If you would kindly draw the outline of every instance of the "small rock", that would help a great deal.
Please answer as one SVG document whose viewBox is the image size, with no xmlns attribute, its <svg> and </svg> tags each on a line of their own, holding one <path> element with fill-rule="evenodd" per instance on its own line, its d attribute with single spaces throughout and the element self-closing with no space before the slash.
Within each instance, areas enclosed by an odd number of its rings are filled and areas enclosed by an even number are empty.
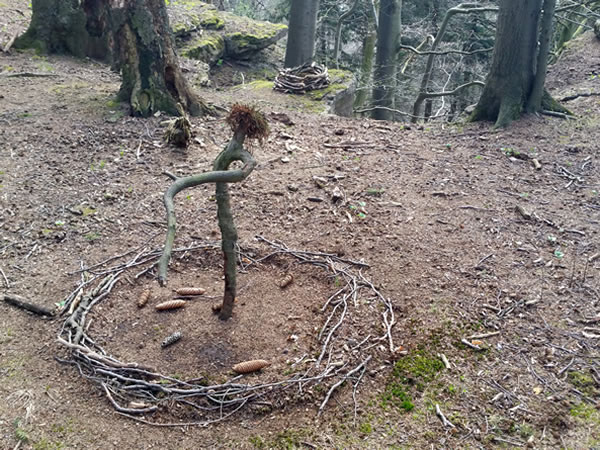
<svg viewBox="0 0 600 450">
<path fill-rule="evenodd" d="M 285 156 L 283 157 L 281 157 L 280 160 L 282 163 L 288 163 L 290 162 L 290 158 Z"/>
<path fill-rule="evenodd" d="M 332 200 L 334 203 L 338 201 L 343 199 L 343 195 L 339 187 L 337 186 L 333 189 L 332 194 Z"/>
</svg>

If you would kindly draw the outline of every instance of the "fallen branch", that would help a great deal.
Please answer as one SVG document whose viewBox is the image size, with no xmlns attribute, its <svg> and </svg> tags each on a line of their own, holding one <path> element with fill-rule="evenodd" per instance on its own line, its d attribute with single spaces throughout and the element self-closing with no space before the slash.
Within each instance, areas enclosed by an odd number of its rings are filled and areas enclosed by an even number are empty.
<svg viewBox="0 0 600 450">
<path fill-rule="evenodd" d="M 19 34 L 19 33 L 17 30 L 12 36 L 3 48 L 2 50 L 4 53 L 8 53 L 10 50 L 15 41 Z"/>
<path fill-rule="evenodd" d="M 53 77 L 57 77 L 60 75 L 54 74 L 41 73 L 29 72 L 16 72 L 18 73 L 1 74 L 0 77 L 9 78 L 36 77 L 34 78 Z"/>
<path fill-rule="evenodd" d="M 434 51 L 422 51 L 412 46 L 406 45 L 400 44 L 402 45 L 398 45 L 398 48 L 408 50 L 418 55 L 447 55 L 451 54 L 466 55 L 471 55 L 493 51 L 493 47 L 481 49 L 470 51 L 452 50 L 438 51 L 432 50 Z"/>
<path fill-rule="evenodd" d="M 46 316 L 50 317 L 54 316 L 54 312 L 51 310 L 43 306 L 37 305 L 31 302 L 23 297 L 17 295 L 13 295 L 5 294 L 2 299 L 7 303 L 17 307 L 34 313 L 41 316 Z"/>
<path fill-rule="evenodd" d="M 581 97 L 585 97 L 600 96 L 600 92 L 590 92 L 586 93 L 575 94 L 567 96 L 566 96 L 560 99 L 560 102 L 565 102 L 573 100 Z"/>
<path fill-rule="evenodd" d="M 371 354 L 362 362 L 356 367 L 350 371 L 330 388 L 318 411 L 317 418 L 321 415 L 331 396 L 336 389 L 340 386 L 349 378 L 355 373 L 364 367 L 365 367 L 372 357 Z"/>
<path fill-rule="evenodd" d="M 548 110 L 542 110 L 541 109 L 540 114 L 552 117 L 555 117 L 560 118 L 566 120 L 570 119 L 574 119 L 574 115 L 565 113 Z"/>
<path fill-rule="evenodd" d="M 450 422 L 445 416 L 441 410 L 438 404 L 436 404 L 436 414 L 440 419 L 441 420 L 444 427 L 456 428 L 455 425 Z"/>
</svg>

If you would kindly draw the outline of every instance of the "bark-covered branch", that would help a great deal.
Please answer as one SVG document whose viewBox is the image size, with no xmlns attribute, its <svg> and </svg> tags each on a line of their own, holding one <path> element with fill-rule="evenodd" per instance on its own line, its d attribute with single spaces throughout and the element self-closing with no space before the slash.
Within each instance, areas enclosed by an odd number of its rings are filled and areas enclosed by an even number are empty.
<svg viewBox="0 0 600 450">
<path fill-rule="evenodd" d="M 240 104 L 234 104 L 226 120 L 235 133 L 226 148 L 215 158 L 212 172 L 181 178 L 168 174 L 175 181 L 164 195 L 164 202 L 167 215 L 167 223 L 168 227 L 164 250 L 158 264 L 158 278 L 161 285 L 166 283 L 168 266 L 175 236 L 176 226 L 176 221 L 174 209 L 174 196 L 183 189 L 213 181 L 216 185 L 216 196 L 218 221 L 222 236 L 221 245 L 224 257 L 224 276 L 225 286 L 222 305 L 219 310 L 219 319 L 224 320 L 231 318 L 236 292 L 236 265 L 235 250 L 237 243 L 237 232 L 231 210 L 228 183 L 239 182 L 248 177 L 255 167 L 257 163 L 252 156 L 243 146 L 245 139 L 257 139 L 261 142 L 268 136 L 269 128 L 264 116 L 254 108 Z M 244 164 L 241 169 L 229 171 L 229 166 L 236 161 L 240 161 Z"/>
<path fill-rule="evenodd" d="M 493 47 L 482 49 L 475 50 L 471 51 L 451 50 L 441 51 L 421 51 L 414 47 L 407 45 L 401 44 L 397 48 L 408 50 L 418 55 L 447 55 L 451 54 L 466 55 L 471 55 L 493 51 Z"/>
<path fill-rule="evenodd" d="M 596 0 L 587 0 L 589 1 L 577 2 L 572 2 L 571 4 L 556 8 L 555 13 L 557 13 L 573 9 L 580 7 L 584 7 L 590 4 L 595 3 Z"/>
<path fill-rule="evenodd" d="M 38 315 L 50 317 L 54 316 L 54 312 L 46 307 L 32 303 L 23 297 L 17 295 L 11 294 L 6 294 L 2 296 L 2 297 L 5 302 L 12 305 L 25 310 L 29 311 Z"/>
<path fill-rule="evenodd" d="M 239 182 L 248 177 L 255 167 L 257 163 L 250 153 L 243 148 L 244 135 L 243 132 L 238 132 L 233 137 L 225 150 L 223 150 L 217 159 L 227 159 L 229 164 L 234 161 L 241 161 L 245 164 L 241 169 L 235 170 L 216 170 L 186 177 L 177 178 L 164 195 L 164 202 L 167 215 L 167 234 L 163 253 L 158 264 L 158 275 L 160 284 L 163 285 L 167 282 L 167 274 L 168 264 L 170 259 L 174 241 L 176 229 L 176 219 L 174 207 L 174 197 L 182 190 L 203 184 L 210 183 L 226 183 Z"/>
<path fill-rule="evenodd" d="M 427 93 L 423 93 L 419 94 L 420 98 L 425 99 L 429 98 L 433 98 L 456 95 L 466 88 L 473 86 L 485 86 L 485 82 L 475 80 L 475 81 L 468 82 L 455 88 L 455 89 L 451 91 L 447 91 Z"/>
<path fill-rule="evenodd" d="M 439 30 L 432 44 L 424 73 L 420 87 L 419 94 L 413 106 L 412 122 L 416 122 L 424 97 L 420 95 L 427 93 L 428 86 L 432 75 L 435 52 L 443 38 L 451 18 L 458 14 L 472 14 L 488 12 L 498 12 L 498 7 L 491 5 L 482 5 L 475 3 L 464 3 L 449 9 L 446 13 Z"/>
<path fill-rule="evenodd" d="M 334 59 L 336 67 L 339 69 L 339 57 L 341 41 L 341 36 L 342 26 L 345 21 L 353 14 L 360 2 L 360 0 L 355 0 L 354 4 L 350 8 L 349 10 L 341 14 L 338 20 L 336 27 L 335 41 L 334 48 Z"/>
</svg>

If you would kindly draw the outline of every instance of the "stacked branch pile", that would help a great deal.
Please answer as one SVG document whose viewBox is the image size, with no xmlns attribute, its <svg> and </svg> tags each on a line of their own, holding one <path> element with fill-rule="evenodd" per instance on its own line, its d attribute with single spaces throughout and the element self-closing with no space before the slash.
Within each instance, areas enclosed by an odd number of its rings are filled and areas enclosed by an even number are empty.
<svg viewBox="0 0 600 450">
<path fill-rule="evenodd" d="M 287 93 L 302 94 L 312 90 L 322 89 L 330 85 L 330 81 L 327 67 L 312 62 L 297 67 L 284 69 L 275 77 L 274 86 L 275 90 Z"/>
</svg>

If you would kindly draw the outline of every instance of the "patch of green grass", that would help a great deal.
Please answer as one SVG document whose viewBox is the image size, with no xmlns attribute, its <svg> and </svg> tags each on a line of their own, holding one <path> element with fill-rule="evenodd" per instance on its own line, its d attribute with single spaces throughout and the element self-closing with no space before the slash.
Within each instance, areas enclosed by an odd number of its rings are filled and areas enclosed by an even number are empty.
<svg viewBox="0 0 600 450">
<path fill-rule="evenodd" d="M 96 232 L 90 232 L 84 235 L 85 239 L 91 242 L 95 241 L 101 238 L 101 237 L 100 233 Z"/>
<path fill-rule="evenodd" d="M 4 376 L 8 378 L 20 378 L 23 374 L 24 370 L 24 366 L 26 362 L 27 358 L 24 356 L 18 356 L 10 358 L 5 358 L 0 361 L 0 373 L 4 372 Z"/>
<path fill-rule="evenodd" d="M 85 217 L 96 214 L 97 211 L 96 208 L 89 206 L 82 206 L 80 210 L 83 216 L 84 217 Z"/>
<path fill-rule="evenodd" d="M 381 197 L 385 191 L 383 188 L 368 188 L 365 192 L 367 196 Z"/>
<path fill-rule="evenodd" d="M 32 445 L 33 450 L 61 450 L 66 449 L 65 444 L 59 441 L 51 441 L 46 438 L 42 438 L 34 443 Z"/>
<path fill-rule="evenodd" d="M 525 440 L 526 440 L 533 435 L 534 431 L 532 426 L 531 425 L 526 423 L 522 423 L 522 424 L 517 425 L 516 430 L 521 438 Z"/>
<path fill-rule="evenodd" d="M 370 422 L 364 422 L 359 425 L 359 431 L 362 433 L 367 435 L 372 433 L 373 432 L 373 428 Z"/>
<path fill-rule="evenodd" d="M 117 108 L 119 105 L 120 107 L 120 101 L 116 98 L 111 98 L 106 102 L 106 106 L 109 108 Z"/>
<path fill-rule="evenodd" d="M 19 418 L 15 419 L 13 424 L 15 429 L 14 432 L 14 436 L 19 442 L 24 443 L 28 443 L 29 441 L 29 437 L 25 429 L 21 427 L 21 420 L 22 419 Z"/>
<path fill-rule="evenodd" d="M 262 437 L 258 436 L 251 436 L 249 439 L 250 444 L 255 448 L 259 449 L 263 449 L 267 448 L 266 444 Z"/>
<path fill-rule="evenodd" d="M 74 423 L 72 418 L 68 418 L 62 422 L 59 422 L 52 424 L 50 428 L 53 433 L 62 434 L 62 435 L 74 432 Z"/>
<path fill-rule="evenodd" d="M 276 435 L 271 442 L 268 443 L 268 448 L 276 448 L 290 450 L 295 449 L 301 447 L 301 442 L 303 438 L 304 433 L 300 431 L 291 429 L 286 430 L 281 432 Z"/>
</svg>

